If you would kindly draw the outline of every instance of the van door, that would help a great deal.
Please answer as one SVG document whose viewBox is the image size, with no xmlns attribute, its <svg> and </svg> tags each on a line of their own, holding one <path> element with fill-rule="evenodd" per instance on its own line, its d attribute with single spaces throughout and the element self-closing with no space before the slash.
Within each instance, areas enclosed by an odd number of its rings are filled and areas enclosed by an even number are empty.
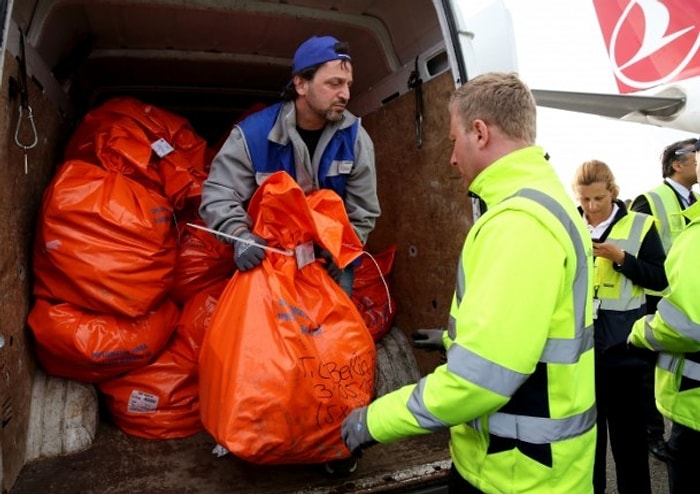
<svg viewBox="0 0 700 494">
<path fill-rule="evenodd" d="M 517 71 L 517 60 L 512 19 L 509 11 L 502 0 L 433 0 L 440 21 L 448 57 L 456 86 L 460 85 L 479 74 L 491 71 Z"/>
</svg>

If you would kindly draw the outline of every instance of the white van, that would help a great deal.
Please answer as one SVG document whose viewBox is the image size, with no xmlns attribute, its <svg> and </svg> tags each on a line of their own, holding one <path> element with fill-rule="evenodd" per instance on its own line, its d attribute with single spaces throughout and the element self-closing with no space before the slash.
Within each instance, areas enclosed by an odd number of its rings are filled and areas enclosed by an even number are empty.
<svg viewBox="0 0 700 494">
<path fill-rule="evenodd" d="M 327 478 L 315 465 L 273 466 L 252 465 L 229 455 L 219 458 L 211 453 L 214 442 L 205 432 L 183 439 L 152 441 L 127 436 L 111 424 L 92 385 L 45 375 L 37 360 L 27 317 L 33 303 L 33 241 L 42 194 L 62 160 L 67 141 L 85 114 L 113 97 L 130 96 L 183 117 L 212 146 L 228 133 L 232 123 L 253 104 L 275 102 L 289 79 L 293 51 L 311 35 L 331 35 L 348 43 L 353 61 L 354 81 L 349 109 L 358 116 L 374 141 L 382 215 L 366 246 L 371 253 L 397 246 L 390 287 L 398 308 L 391 332 L 379 343 L 380 385 L 385 392 L 433 370 L 440 355 L 413 350 L 407 336 L 416 328 L 443 327 L 447 322 L 458 253 L 472 220 L 471 206 L 462 182 L 449 165 L 447 100 L 454 89 L 474 75 L 491 70 L 516 70 L 510 16 L 501 1 L 469 0 L 4 0 L 0 1 L 2 36 L 2 122 L 4 142 L 0 149 L 0 294 L 0 482 L 3 493 L 148 492 L 320 492 L 436 492 L 450 465 L 446 433 L 420 437 L 366 450 L 356 473 L 344 479 Z"/>
</svg>

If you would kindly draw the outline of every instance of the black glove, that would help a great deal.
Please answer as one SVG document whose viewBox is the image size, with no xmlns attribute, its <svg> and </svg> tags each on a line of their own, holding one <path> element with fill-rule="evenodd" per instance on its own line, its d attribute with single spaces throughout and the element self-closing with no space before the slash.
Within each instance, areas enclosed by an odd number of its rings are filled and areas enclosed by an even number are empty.
<svg viewBox="0 0 700 494">
<path fill-rule="evenodd" d="M 367 411 L 367 407 L 353 409 L 350 413 L 344 420 L 341 426 L 341 436 L 343 441 L 354 457 L 361 457 L 361 450 L 377 443 L 377 442 L 370 434 L 368 430 L 366 421 Z"/>
<path fill-rule="evenodd" d="M 265 257 L 265 252 L 261 247 L 248 242 L 254 242 L 261 245 L 266 246 L 267 244 L 265 240 L 247 230 L 243 230 L 234 235 L 243 240 L 234 240 L 234 261 L 239 271 L 246 271 L 251 269 L 260 264 Z"/>
<path fill-rule="evenodd" d="M 443 337 L 444 330 L 440 329 L 419 329 L 412 333 L 413 343 L 415 348 L 431 351 L 440 350 L 445 350 L 442 337 Z"/>
<path fill-rule="evenodd" d="M 337 266 L 334 261 L 330 253 L 324 249 L 319 249 L 317 256 L 325 260 L 325 268 L 333 280 L 339 285 L 341 279 L 342 273 L 342 269 Z"/>
</svg>

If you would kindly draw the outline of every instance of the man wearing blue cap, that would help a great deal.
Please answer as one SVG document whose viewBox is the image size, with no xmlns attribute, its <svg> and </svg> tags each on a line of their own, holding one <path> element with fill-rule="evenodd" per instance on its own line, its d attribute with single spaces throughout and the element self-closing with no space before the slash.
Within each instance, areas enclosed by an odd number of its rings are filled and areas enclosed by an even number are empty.
<svg viewBox="0 0 700 494">
<path fill-rule="evenodd" d="M 201 215 L 210 228 L 248 241 L 234 241 L 234 261 L 240 271 L 246 271 L 260 264 L 266 252 L 256 244 L 265 245 L 265 240 L 251 233 L 252 222 L 246 211 L 247 203 L 259 185 L 271 174 L 283 170 L 290 174 L 307 194 L 321 188 L 332 189 L 343 198 L 348 217 L 361 241 L 365 243 L 380 213 L 377 195 L 373 142 L 356 117 L 347 110 L 353 78 L 351 59 L 347 46 L 330 36 L 313 36 L 300 45 L 293 58 L 292 78 L 282 94 L 283 101 L 255 113 L 236 125 L 212 163 L 210 173 L 202 188 Z M 327 270 L 349 295 L 352 287 L 352 265 L 342 271 L 327 257 Z"/>
<path fill-rule="evenodd" d="M 243 239 L 234 241 L 234 261 L 239 271 L 246 271 L 259 265 L 265 256 L 265 240 L 251 232 L 252 222 L 246 210 L 249 199 L 269 175 L 283 170 L 290 174 L 307 194 L 319 189 L 332 189 L 342 198 L 350 221 L 363 244 L 374 227 L 380 211 L 377 195 L 373 142 L 356 116 L 346 110 L 353 78 L 351 59 L 346 45 L 329 36 L 313 36 L 300 45 L 293 58 L 292 78 L 282 94 L 283 101 L 251 115 L 236 125 L 212 163 L 208 178 L 203 184 L 200 215 L 211 229 Z M 326 258 L 328 272 L 347 294 L 351 293 L 353 277 L 353 264 L 341 270 L 333 263 L 328 253 L 321 251 L 320 255 Z M 325 463 L 328 474 L 345 475 L 355 470 L 358 462 L 353 458 Z"/>
</svg>

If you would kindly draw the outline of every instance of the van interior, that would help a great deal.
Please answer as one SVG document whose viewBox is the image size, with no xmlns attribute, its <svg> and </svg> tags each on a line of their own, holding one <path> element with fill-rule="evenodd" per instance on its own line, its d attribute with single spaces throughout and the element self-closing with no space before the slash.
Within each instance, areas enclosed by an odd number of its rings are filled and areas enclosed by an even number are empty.
<svg viewBox="0 0 700 494">
<path fill-rule="evenodd" d="M 467 76 L 465 67 L 476 67 L 450 46 L 481 38 L 463 30 L 452 38 L 445 33 L 466 21 L 446 0 L 8 0 L 1 2 L 3 24 L 2 94 L 4 141 L 1 150 L 0 282 L 3 296 L 0 305 L 0 414 L 0 477 L 3 493 L 35 492 L 51 487 L 50 492 L 138 492 L 150 486 L 152 492 L 169 492 L 170 481 L 182 487 L 193 477 L 203 490 L 180 490 L 184 492 L 221 492 L 216 486 L 237 484 L 242 492 L 300 492 L 302 483 L 309 492 L 387 492 L 440 472 L 449 457 L 445 435 L 366 452 L 359 470 L 372 473 L 372 481 L 357 477 L 330 484 L 314 471 L 280 466 L 272 470 L 232 460 L 214 465 L 206 433 L 177 443 L 129 438 L 115 430 L 101 409 L 96 435 L 86 452 L 27 455 L 38 435 L 29 416 L 49 384 L 37 360 L 27 317 L 34 304 L 33 246 L 43 194 L 62 162 L 67 142 L 86 114 L 113 98 L 129 96 L 187 119 L 212 149 L 227 136 L 233 122 L 254 105 L 275 103 L 290 78 L 292 55 L 299 44 L 312 35 L 330 35 L 348 43 L 353 62 L 354 78 L 349 109 L 360 117 L 375 146 L 378 189 L 382 214 L 364 249 L 373 254 L 395 246 L 394 268 L 387 278 L 396 307 L 392 330 L 400 333 L 386 360 L 397 362 L 414 359 L 420 376 L 429 372 L 441 362 L 439 354 L 411 349 L 410 333 L 418 328 L 444 328 L 448 318 L 458 254 L 472 221 L 471 204 L 459 174 L 450 167 L 447 103 L 451 93 Z M 44 417 L 69 414 L 65 402 L 43 402 Z M 188 449 L 185 460 L 172 455 Z M 161 476 L 165 470 L 172 473 L 167 481 Z M 147 476 L 161 475 L 148 485 Z M 69 384 L 53 384 L 64 391 Z M 404 475 L 396 475 L 398 462 Z"/>
</svg>

